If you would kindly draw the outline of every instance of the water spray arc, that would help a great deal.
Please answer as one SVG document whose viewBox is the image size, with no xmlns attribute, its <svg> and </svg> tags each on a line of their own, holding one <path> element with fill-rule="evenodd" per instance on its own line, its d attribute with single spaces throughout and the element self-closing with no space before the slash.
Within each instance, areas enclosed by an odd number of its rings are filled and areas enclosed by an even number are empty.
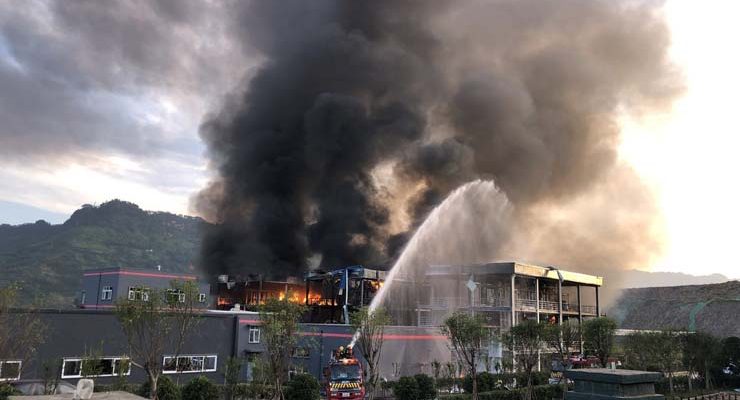
<svg viewBox="0 0 740 400">
<path fill-rule="evenodd" d="M 501 245 L 498 241 L 502 236 L 494 233 L 502 231 L 509 220 L 512 208 L 505 195 L 501 193 L 493 181 L 479 179 L 467 183 L 457 188 L 441 203 L 433 209 L 408 242 L 401 254 L 390 270 L 383 285 L 371 302 L 368 308 L 368 313 L 372 314 L 382 305 L 395 285 L 396 280 L 402 275 L 408 278 L 423 277 L 415 268 L 423 268 L 434 263 L 489 261 L 497 256 L 497 252 Z M 488 250 L 482 254 L 466 254 L 464 242 L 463 234 L 473 235 L 479 239 L 474 245 L 478 248 L 484 248 Z M 359 338 L 359 331 L 353 335 L 349 347 L 353 347 Z M 494 235 L 484 235 L 484 231 L 492 231 Z M 455 238 L 444 237 L 451 233 Z"/>
</svg>

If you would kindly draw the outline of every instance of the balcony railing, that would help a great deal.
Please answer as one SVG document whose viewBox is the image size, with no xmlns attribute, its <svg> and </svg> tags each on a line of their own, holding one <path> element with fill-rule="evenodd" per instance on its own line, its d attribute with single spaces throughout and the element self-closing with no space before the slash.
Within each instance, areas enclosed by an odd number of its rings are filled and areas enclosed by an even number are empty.
<svg viewBox="0 0 740 400">
<path fill-rule="evenodd" d="M 530 291 L 516 290 L 516 307 L 518 310 L 529 311 L 536 311 L 537 307 L 536 294 L 534 291 Z M 558 312 L 558 304 L 557 299 L 551 299 L 552 296 L 544 296 L 540 298 L 539 305 L 540 311 L 549 312 L 547 311 Z M 579 311 L 578 304 L 569 303 L 565 298 L 562 303 L 562 311 L 565 312 L 577 313 Z M 581 312 L 585 314 L 596 314 L 596 307 L 592 305 L 581 305 Z"/>
<path fill-rule="evenodd" d="M 428 300 L 426 300 L 427 304 L 418 304 L 420 308 L 434 309 L 439 310 L 468 307 L 468 298 L 461 299 L 456 297 L 433 297 Z M 473 307 L 510 307 L 508 299 L 494 298 L 482 298 L 474 297 Z M 516 309 L 522 311 L 535 312 L 537 308 L 537 304 L 536 300 L 528 298 L 517 297 L 516 302 Z M 539 302 L 539 309 L 543 312 L 558 312 L 558 305 L 557 301 L 541 300 Z M 563 301 L 562 306 L 562 311 L 568 313 L 578 313 L 578 304 L 574 304 Z M 596 307 L 592 305 L 581 305 L 581 310 L 583 314 L 596 314 Z"/>
</svg>

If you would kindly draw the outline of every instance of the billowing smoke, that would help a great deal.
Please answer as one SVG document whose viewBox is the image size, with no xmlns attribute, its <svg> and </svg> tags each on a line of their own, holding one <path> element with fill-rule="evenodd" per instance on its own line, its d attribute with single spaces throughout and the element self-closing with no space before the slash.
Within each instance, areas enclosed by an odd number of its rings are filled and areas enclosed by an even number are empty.
<svg viewBox="0 0 740 400">
<path fill-rule="evenodd" d="M 326 267 L 359 263 L 374 266 L 389 264 L 424 217 L 455 188 L 473 179 L 493 179 L 514 209 L 509 238 L 495 246 L 506 256 L 559 264 L 576 269 L 642 266 L 661 252 L 660 220 L 651 194 L 618 158 L 619 119 L 626 115 L 637 116 L 668 107 L 682 86 L 667 57 L 669 34 L 656 5 L 583 0 L 539 1 L 506 0 L 485 2 L 309 1 L 249 3 L 240 14 L 244 43 L 261 53 L 265 61 L 235 96 L 200 129 L 218 176 L 195 200 L 196 209 L 219 225 L 204 237 L 201 260 L 210 272 L 262 273 L 275 278 L 302 274 L 311 263 Z"/>
</svg>

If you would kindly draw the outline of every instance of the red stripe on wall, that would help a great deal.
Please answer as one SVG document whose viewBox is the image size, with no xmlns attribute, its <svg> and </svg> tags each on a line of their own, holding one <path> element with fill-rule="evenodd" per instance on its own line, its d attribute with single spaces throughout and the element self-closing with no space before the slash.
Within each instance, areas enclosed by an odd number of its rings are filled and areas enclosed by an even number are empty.
<svg viewBox="0 0 740 400">
<path fill-rule="evenodd" d="M 161 274 L 153 273 L 138 272 L 128 271 L 110 271 L 106 272 L 98 272 L 84 273 L 84 276 L 116 275 L 135 276 L 177 279 L 194 280 L 198 279 L 194 276 L 184 275 Z"/>
<path fill-rule="evenodd" d="M 448 338 L 443 335 L 412 335 L 390 334 L 384 334 L 384 340 L 447 340 Z M 311 332 L 300 332 L 299 335 L 306 336 L 321 336 L 325 337 L 346 338 L 351 338 L 354 336 L 352 334 L 342 333 L 331 333 Z"/>
<path fill-rule="evenodd" d="M 239 324 L 253 325 L 261 324 L 261 321 L 257 320 L 252 320 L 240 319 L 239 322 Z"/>
</svg>

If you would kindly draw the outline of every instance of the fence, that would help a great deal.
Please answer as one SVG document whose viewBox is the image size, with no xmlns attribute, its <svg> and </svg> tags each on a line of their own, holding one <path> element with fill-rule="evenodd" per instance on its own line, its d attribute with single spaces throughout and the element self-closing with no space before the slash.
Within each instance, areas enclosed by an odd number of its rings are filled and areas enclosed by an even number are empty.
<svg viewBox="0 0 740 400">
<path fill-rule="evenodd" d="M 667 400 L 740 400 L 740 393 L 736 392 L 714 392 L 716 393 L 700 394 L 692 395 L 688 396 L 684 395 L 676 395 L 678 396 L 667 395 L 665 396 Z"/>
</svg>

